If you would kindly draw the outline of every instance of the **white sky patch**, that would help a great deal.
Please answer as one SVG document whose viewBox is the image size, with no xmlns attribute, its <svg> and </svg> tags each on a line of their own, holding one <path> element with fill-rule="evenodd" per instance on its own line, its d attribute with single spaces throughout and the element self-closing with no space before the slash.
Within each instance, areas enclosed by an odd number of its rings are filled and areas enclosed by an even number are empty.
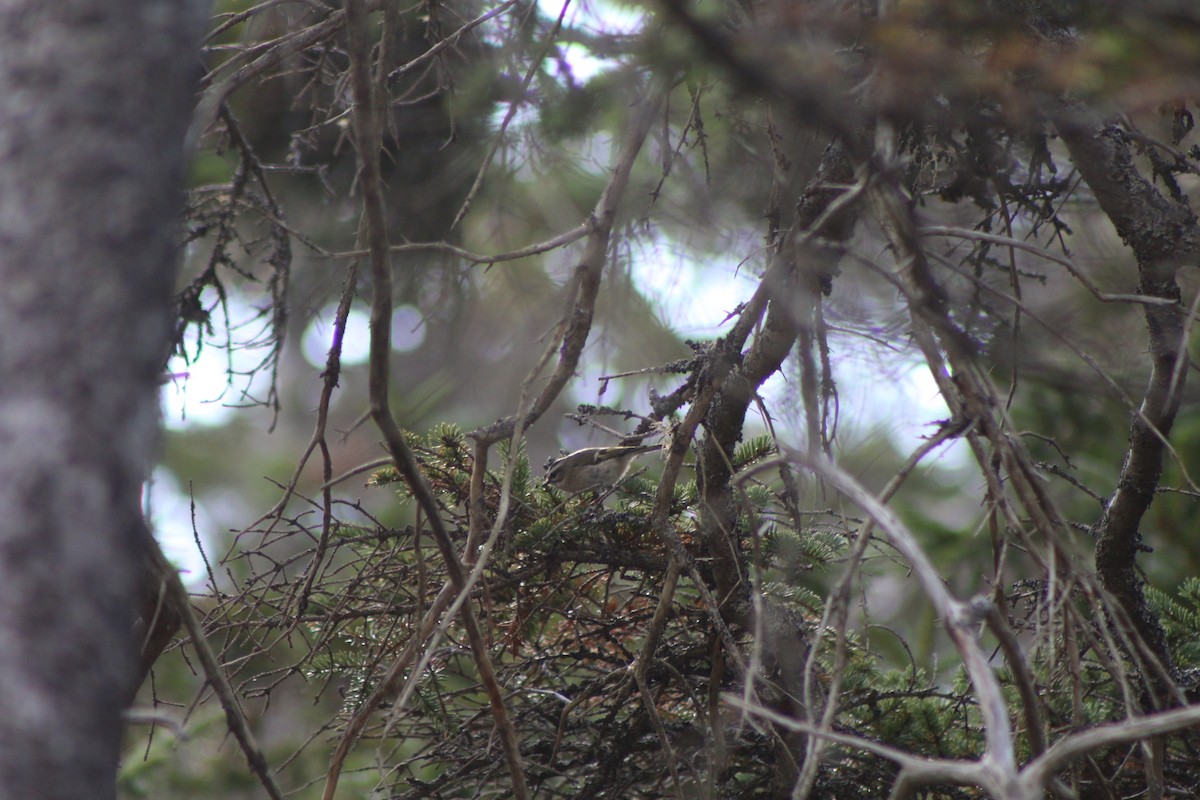
<svg viewBox="0 0 1200 800">
<path fill-rule="evenodd" d="M 744 265 L 735 275 L 672 253 L 674 249 L 664 244 L 648 247 L 642 254 L 636 255 L 631 268 L 633 285 L 659 310 L 660 315 L 684 338 L 714 338 L 722 333 L 739 304 L 749 300 L 758 285 L 758 277 L 754 269 Z"/>
<path fill-rule="evenodd" d="M 194 329 L 188 329 L 184 345 L 191 362 L 176 354 L 168 360 L 166 381 L 159 396 L 165 424 L 168 428 L 181 429 L 194 425 L 217 426 L 227 422 L 233 410 L 222 405 L 229 362 L 226 352 L 218 346 L 207 344 L 198 349 Z"/>
<path fill-rule="evenodd" d="M 609 0 L 575 0 L 568 11 L 568 16 L 573 24 L 585 26 L 599 33 L 632 35 L 641 31 L 644 26 L 647 15 L 640 6 Z M 562 4 L 551 0 L 540 0 L 540 6 L 548 12 L 558 14 Z"/>
<path fill-rule="evenodd" d="M 585 83 L 602 72 L 615 66 L 616 62 L 610 59 L 596 58 L 586 46 L 578 43 L 569 43 L 561 47 L 563 57 L 570 67 L 571 76 L 577 81 Z"/>
<path fill-rule="evenodd" d="M 148 521 L 168 560 L 182 571 L 181 577 L 186 585 L 198 585 L 207 579 L 203 558 L 196 544 L 196 537 L 192 527 L 191 499 L 168 470 L 158 467 L 143 491 L 143 503 Z M 195 512 L 195 527 L 204 542 L 204 531 L 212 530 L 213 522 L 201 503 L 197 501 Z"/>
<path fill-rule="evenodd" d="M 564 18 L 564 27 L 580 29 L 598 36 L 631 35 L 640 31 L 645 25 L 646 15 L 640 8 L 605 0 L 571 0 Z M 580 41 L 560 44 L 560 51 L 568 64 L 573 78 L 584 83 L 599 74 L 619 66 L 619 60 L 598 56 Z M 539 0 L 539 9 L 548 19 L 555 20 L 562 13 L 564 0 Z"/>
<path fill-rule="evenodd" d="M 401 352 L 412 352 L 420 348 L 425 341 L 427 328 L 424 321 L 424 316 L 418 308 L 407 303 L 396 308 L 393 313 L 391 327 L 391 344 L 393 350 Z"/>
<path fill-rule="evenodd" d="M 392 318 L 391 342 L 393 351 L 410 352 L 417 350 L 425 341 L 426 331 L 423 314 L 413 305 L 404 304 L 395 308 Z M 348 314 L 342 343 L 341 364 L 352 366 L 365 364 L 369 357 L 370 331 L 368 313 L 353 308 Z M 306 361 L 315 368 L 324 369 L 333 340 L 333 318 L 336 308 L 331 306 L 327 313 L 309 323 L 301 338 L 301 350 Z"/>
<path fill-rule="evenodd" d="M 877 356 L 865 357 L 852 354 L 844 358 L 833 357 L 834 378 L 839 392 L 839 426 L 853 438 L 881 434 L 887 436 L 898 450 L 906 454 L 916 449 L 938 430 L 940 422 L 947 420 L 951 415 L 924 361 L 917 355 L 897 355 L 884 374 L 880 373 Z M 930 454 L 925 463 L 936 463 L 947 468 L 957 468 L 971 459 L 970 452 L 964 440 L 956 439 Z"/>
<path fill-rule="evenodd" d="M 168 377 L 159 395 L 165 426 L 171 430 L 183 430 L 197 426 L 213 427 L 225 424 L 253 398 L 266 396 L 270 365 L 261 364 L 270 352 L 267 346 L 237 345 L 230 351 L 224 342 L 206 342 L 197 355 L 194 336 L 189 336 L 187 347 L 191 363 L 178 356 L 171 358 L 167 368 Z M 159 468 L 144 488 L 143 501 L 150 524 L 168 559 L 182 570 L 185 584 L 205 580 L 204 568 L 192 528 L 191 500 L 167 469 Z M 240 336 L 253 339 L 253 331 L 269 323 L 260 312 L 234 295 L 229 295 L 227 304 L 230 322 L 235 328 L 235 343 Z M 195 524 L 202 537 L 214 531 L 214 521 L 198 501 Z M 224 314 L 219 308 L 214 311 L 214 328 L 224 328 Z M 256 369 L 253 379 L 246 374 Z"/>
<path fill-rule="evenodd" d="M 190 364 L 179 356 L 173 356 L 168 363 L 166 380 L 160 396 L 165 425 L 170 429 L 184 429 L 195 425 L 214 426 L 225 424 L 239 408 L 252 403 L 251 398 L 265 397 L 270 375 L 270 365 L 261 363 L 269 354 L 271 320 L 236 294 L 229 294 L 226 304 L 234 345 L 231 349 L 227 342 L 206 340 L 202 348 L 197 351 L 194 327 L 185 338 L 185 346 L 191 360 Z M 212 311 L 214 329 L 225 330 L 225 313 L 219 306 Z"/>
<path fill-rule="evenodd" d="M 911 452 L 938 429 L 936 423 L 951 416 L 924 361 L 915 355 L 886 353 L 886 369 L 881 369 L 880 355 L 872 350 L 873 345 L 842 336 L 836 340 L 832 357 L 835 383 L 839 394 L 839 428 L 851 438 L 883 434 L 902 452 Z M 760 281 L 761 264 L 744 263 L 735 274 L 673 254 L 679 250 L 664 241 L 638 252 L 631 267 L 633 284 L 654 304 L 663 318 L 684 338 L 714 339 L 727 332 L 733 321 L 727 318 L 740 304 L 750 300 Z M 799 394 L 794 375 L 774 374 L 760 390 L 772 410 L 793 405 Z M 959 440 L 932 454 L 931 458 L 952 469 L 971 457 L 965 443 Z M 803 413 L 797 406 L 785 421 L 790 427 L 803 426 Z M 580 385 L 595 386 L 583 380 Z"/>
<path fill-rule="evenodd" d="M 218 426 L 226 423 L 237 410 L 225 404 L 229 395 L 226 389 L 228 363 L 225 352 L 214 347 L 206 347 L 199 357 L 188 364 L 178 356 L 172 358 L 168 364 L 169 381 L 163 387 L 161 395 L 164 421 L 168 428 L 181 429 L 195 425 L 206 426 Z"/>
<path fill-rule="evenodd" d="M 333 333 L 333 317 L 336 307 L 331 306 L 326 314 L 315 317 L 306 328 L 301 338 L 301 349 L 306 362 L 318 369 L 323 369 L 326 363 L 328 353 L 332 345 Z M 345 333 L 343 339 L 341 357 L 342 363 L 348 365 L 358 365 L 366 362 L 368 357 L 369 335 L 369 317 L 362 311 L 353 309 L 348 313 Z"/>
</svg>

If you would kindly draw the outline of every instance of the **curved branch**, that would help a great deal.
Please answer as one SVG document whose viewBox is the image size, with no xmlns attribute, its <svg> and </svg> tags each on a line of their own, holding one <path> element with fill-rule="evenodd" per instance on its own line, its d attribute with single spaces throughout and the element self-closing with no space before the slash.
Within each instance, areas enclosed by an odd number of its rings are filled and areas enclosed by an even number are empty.
<svg viewBox="0 0 1200 800">
<path fill-rule="evenodd" d="M 547 252 L 572 243 L 582 238 L 595 228 L 593 218 L 589 219 L 569 230 L 542 241 L 519 249 L 493 254 L 478 254 L 446 242 L 419 242 L 391 245 L 390 249 L 392 253 L 415 252 L 436 252 L 445 253 L 475 264 L 485 264 L 489 265 L 501 262 L 521 259 Z M 326 254 L 335 258 L 356 258 L 368 255 L 368 250 L 353 250 Z"/>
<path fill-rule="evenodd" d="M 788 458 L 811 469 L 823 480 L 835 488 L 866 513 L 886 536 L 889 542 L 909 563 L 917 580 L 936 611 L 960 656 L 975 693 L 984 723 L 986 747 L 982 762 L 989 765 L 993 773 L 992 778 L 1002 784 L 1015 784 L 1017 778 L 1015 745 L 1002 689 L 975 632 L 979 623 L 992 609 L 992 604 L 980 596 L 964 602 L 951 595 L 942 578 L 913 535 L 895 514 L 846 472 L 825 457 L 810 450 L 807 454 L 796 451 L 785 454 Z"/>
<path fill-rule="evenodd" d="M 617 209 L 626 189 L 634 164 L 642 148 L 658 108 L 666 97 L 667 87 L 660 84 L 650 91 L 634 110 L 627 127 L 609 179 L 586 225 L 588 230 L 583 252 L 566 294 L 569 301 L 565 311 L 556 328 L 553 347 L 559 347 L 559 359 L 554 372 L 522 418 L 522 428 L 527 429 L 548 409 L 574 375 L 590 331 Z M 469 434 L 476 440 L 488 444 L 510 437 L 516 425 L 516 416 L 509 416 Z"/>
<path fill-rule="evenodd" d="M 205 133 L 215 120 L 220 109 L 235 91 L 280 64 L 287 58 L 339 33 L 346 23 L 346 10 L 337 10 L 331 12 L 326 18 L 298 32 L 282 37 L 252 61 L 239 68 L 235 72 L 208 86 L 204 91 L 197 105 L 187 136 L 188 143 L 194 143 Z"/>
<path fill-rule="evenodd" d="M 1030 793 L 1042 786 L 1057 772 L 1072 760 L 1092 751 L 1149 737 L 1180 731 L 1200 724 L 1200 706 L 1194 705 L 1156 714 L 1128 719 L 1118 723 L 1097 726 L 1069 736 L 1057 742 L 1042 755 L 1029 763 L 1022 771 L 1020 779 Z"/>
<path fill-rule="evenodd" d="M 1114 126 L 1087 126 L 1074 119 L 1059 120 L 1057 127 L 1075 165 L 1125 243 L 1133 250 L 1138 264 L 1139 294 L 1163 299 L 1167 305 L 1144 305 L 1152 367 L 1144 398 L 1131 423 L 1128 449 L 1115 490 L 1097 526 L 1096 567 L 1102 586 L 1116 598 L 1161 663 L 1171 669 L 1172 662 L 1162 625 L 1147 605 L 1135 560 L 1141 546 L 1140 522 L 1152 502 L 1161 477 L 1166 443 L 1181 402 L 1186 376 L 1188 326 L 1174 272 L 1200 252 L 1200 232 L 1195 215 L 1185 205 L 1166 198 L 1138 172 L 1124 135 Z"/>
<path fill-rule="evenodd" d="M 350 81 L 354 99 L 353 126 L 363 198 L 363 231 L 370 253 L 370 268 L 374 287 L 370 324 L 369 367 L 370 415 L 382 434 L 388 450 L 426 517 L 456 590 L 463 591 L 465 575 L 431 489 L 390 410 L 388 396 L 391 341 L 392 291 L 391 268 L 380 165 L 381 128 L 375 84 L 372 80 L 365 0 L 348 0 L 346 7 L 346 22 L 350 60 Z M 517 736 L 504 704 L 503 695 L 472 605 L 464 603 L 460 615 L 469 640 L 481 682 L 487 693 L 512 781 L 513 796 L 520 799 L 529 797 Z M 331 770 L 325 789 L 325 800 L 332 800 L 337 784 L 338 772 Z"/>
</svg>

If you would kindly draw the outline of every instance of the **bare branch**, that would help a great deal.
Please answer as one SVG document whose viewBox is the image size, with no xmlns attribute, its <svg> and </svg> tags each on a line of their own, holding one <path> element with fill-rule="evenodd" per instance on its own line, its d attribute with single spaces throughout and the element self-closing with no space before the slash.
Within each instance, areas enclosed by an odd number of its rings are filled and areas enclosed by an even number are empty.
<svg viewBox="0 0 1200 800">
<path fill-rule="evenodd" d="M 374 83 L 371 78 L 370 47 L 367 36 L 367 10 L 364 0 L 349 0 L 346 7 L 348 44 L 351 60 L 351 85 L 354 96 L 354 130 L 363 198 L 363 231 L 368 243 L 374 290 L 370 323 L 369 387 L 371 415 L 382 434 L 398 469 L 425 513 L 455 588 L 461 592 L 466 585 L 464 572 L 441 518 L 438 505 L 429 486 L 391 413 L 389 403 L 389 364 L 391 344 L 392 280 L 379 158 L 381 129 Z M 517 735 L 505 708 L 502 690 L 496 678 L 486 644 L 471 605 L 463 604 L 461 616 L 483 684 L 487 691 L 511 776 L 513 797 L 524 800 L 528 795 Z M 337 784 L 337 773 L 331 770 L 326 786 L 325 800 L 331 800 Z"/>
<path fill-rule="evenodd" d="M 1141 580 L 1136 571 L 1136 558 L 1141 539 L 1140 522 L 1153 499 L 1161 477 L 1165 437 L 1170 434 L 1186 384 L 1187 332 L 1175 271 L 1200 253 L 1200 232 L 1195 215 L 1184 204 L 1169 200 L 1139 174 L 1122 134 L 1114 127 L 1085 127 L 1075 120 L 1063 119 L 1057 125 L 1076 165 L 1111 221 L 1137 257 L 1140 293 L 1159 297 L 1168 305 L 1144 307 L 1152 366 L 1146 393 L 1131 426 L 1129 445 L 1116 490 L 1109 500 L 1097 528 L 1096 568 L 1103 586 L 1115 596 L 1159 660 L 1170 669 L 1172 661 L 1161 624 L 1145 603 Z"/>
<path fill-rule="evenodd" d="M 1013 736 L 1001 687 L 978 641 L 976 629 L 993 607 L 986 599 L 978 597 L 966 602 L 954 598 L 945 586 L 943 579 L 913 535 L 898 517 L 846 472 L 823 456 L 813 452 L 789 451 L 785 456 L 795 463 L 808 467 L 870 516 L 892 544 L 911 565 L 914 574 L 936 611 L 958 652 L 975 691 L 984 723 L 987 744 L 983 760 L 991 779 L 1005 785 L 1015 785 L 1017 774 Z"/>
<path fill-rule="evenodd" d="M 1117 723 L 1102 725 L 1070 735 L 1052 745 L 1045 753 L 1031 762 L 1022 770 L 1021 781 L 1027 792 L 1032 792 L 1043 786 L 1050 777 L 1072 760 L 1098 749 L 1141 739 L 1184 730 L 1200 723 L 1200 705 L 1192 705 L 1151 715 L 1131 718 Z"/>
</svg>

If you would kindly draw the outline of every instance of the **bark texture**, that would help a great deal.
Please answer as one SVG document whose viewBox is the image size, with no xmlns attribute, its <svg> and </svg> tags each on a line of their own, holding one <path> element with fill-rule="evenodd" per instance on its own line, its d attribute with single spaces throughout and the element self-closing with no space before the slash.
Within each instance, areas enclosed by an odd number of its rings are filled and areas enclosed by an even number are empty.
<svg viewBox="0 0 1200 800">
<path fill-rule="evenodd" d="M 1159 661 L 1168 669 L 1173 668 L 1162 623 L 1148 605 L 1135 557 L 1142 548 L 1141 523 L 1159 487 L 1167 439 L 1174 424 L 1186 384 L 1185 317 L 1175 273 L 1184 264 L 1192 263 L 1200 247 L 1200 228 L 1192 211 L 1184 204 L 1167 198 L 1139 173 L 1126 140 L 1116 126 L 1087 126 L 1073 120 L 1058 123 L 1058 131 L 1069 149 L 1073 161 L 1124 242 L 1134 251 L 1138 266 L 1138 292 L 1144 295 L 1172 301 L 1170 305 L 1144 305 L 1151 365 L 1150 377 L 1141 405 L 1132 418 L 1127 452 L 1117 485 L 1096 528 L 1096 570 L 1102 586 L 1111 593 Z"/>
<path fill-rule="evenodd" d="M 0 510 L 0 796 L 50 798 L 113 797 L 123 710 L 133 690 L 137 663 L 133 630 L 144 535 L 139 503 L 140 489 L 152 460 L 158 432 L 157 387 L 169 343 L 177 216 L 182 204 L 183 144 L 197 69 L 198 7 L 173 0 L 66 0 L 0 0 Z"/>
</svg>

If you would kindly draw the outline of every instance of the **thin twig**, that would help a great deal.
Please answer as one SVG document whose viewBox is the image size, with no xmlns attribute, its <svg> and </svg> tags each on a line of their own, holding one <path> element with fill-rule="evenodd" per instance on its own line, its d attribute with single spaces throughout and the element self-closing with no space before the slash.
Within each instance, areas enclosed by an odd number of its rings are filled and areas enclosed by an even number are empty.
<svg viewBox="0 0 1200 800">
<path fill-rule="evenodd" d="M 679 574 L 679 563 L 672 559 L 665 575 L 654 616 L 646 632 L 643 647 L 633 668 L 633 674 L 649 718 L 659 739 L 674 784 L 676 795 L 682 800 L 683 792 L 676 766 L 676 759 L 667 734 L 664 728 L 653 697 L 646 680 L 647 672 L 662 634 L 671 608 Z"/>
<path fill-rule="evenodd" d="M 1106 293 L 1100 290 L 1085 273 L 1077 268 L 1072 260 L 1032 243 L 1006 236 L 951 226 L 921 226 L 917 231 L 920 235 L 954 237 L 996 244 L 1030 253 L 1052 262 L 1064 266 L 1097 300 L 1108 303 L 1130 303 L 1148 305 L 1174 305 L 1177 301 L 1165 298 L 1139 294 Z"/>
<path fill-rule="evenodd" d="M 272 800 L 284 800 L 284 794 L 257 743 L 223 667 L 208 642 L 202 626 L 191 608 L 187 592 L 174 566 L 167 561 L 158 545 L 146 529 L 145 537 L 150 540 L 145 549 L 149 553 L 157 573 L 163 581 L 166 601 L 181 618 L 205 677 L 225 712 L 227 727 L 237 741 L 252 771 Z"/>
<path fill-rule="evenodd" d="M 496 153 L 504 140 L 508 127 L 528 95 L 531 82 L 540 69 L 543 61 L 553 46 L 570 4 L 570 0 L 564 0 L 560 13 L 538 53 L 533 57 L 524 77 L 519 91 L 509 107 L 485 155 L 471 187 L 449 227 L 454 230 L 466 215 L 482 186 L 483 180 Z M 512 0 L 506 5 L 511 5 L 517 0 Z"/>
</svg>

